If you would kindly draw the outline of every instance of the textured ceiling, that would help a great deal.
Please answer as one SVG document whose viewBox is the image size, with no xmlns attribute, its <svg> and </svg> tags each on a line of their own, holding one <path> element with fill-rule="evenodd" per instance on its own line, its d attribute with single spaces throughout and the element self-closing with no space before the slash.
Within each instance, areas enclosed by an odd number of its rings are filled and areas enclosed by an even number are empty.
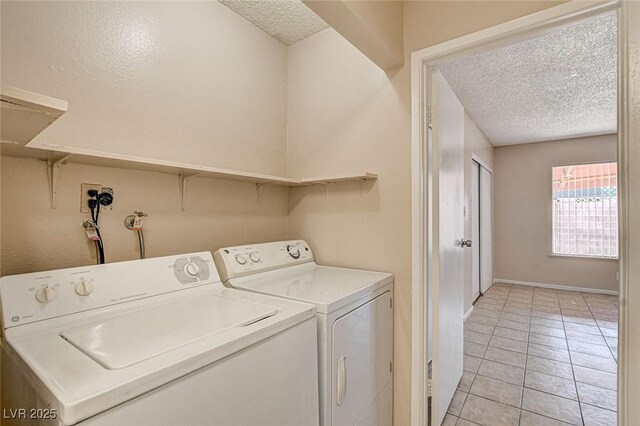
<svg viewBox="0 0 640 426">
<path fill-rule="evenodd" d="M 613 133 L 617 132 L 616 57 L 616 16 L 612 13 L 607 13 L 547 32 L 537 37 L 441 65 L 440 69 L 469 114 L 490 141 L 496 146 L 527 143 Z"/>
<path fill-rule="evenodd" d="M 222 3 L 272 36 L 286 45 L 292 44 L 318 32 L 328 27 L 326 23 L 299 0 L 218 0 Z"/>
</svg>

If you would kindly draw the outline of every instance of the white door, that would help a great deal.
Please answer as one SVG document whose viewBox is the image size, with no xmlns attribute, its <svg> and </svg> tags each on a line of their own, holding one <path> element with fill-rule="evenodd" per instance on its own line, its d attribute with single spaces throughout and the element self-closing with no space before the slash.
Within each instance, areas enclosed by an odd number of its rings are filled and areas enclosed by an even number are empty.
<svg viewBox="0 0 640 426">
<path fill-rule="evenodd" d="M 492 173 L 483 167 L 480 167 L 479 181 L 480 193 L 480 268 L 481 292 L 483 293 L 493 284 L 493 256 L 492 233 Z"/>
<path fill-rule="evenodd" d="M 433 322 L 432 333 L 433 356 L 432 365 L 432 390 L 431 413 L 432 425 L 441 425 L 463 372 L 463 316 L 464 252 L 461 244 L 464 234 L 463 188 L 464 172 L 463 154 L 464 150 L 464 109 L 445 79 L 437 70 L 432 75 L 432 120 L 433 134 L 430 166 L 432 174 L 432 193 L 433 203 L 430 245 L 430 260 L 429 277 L 431 284 L 433 313 L 431 317 Z"/>
<path fill-rule="evenodd" d="M 392 424 L 392 378 L 391 365 L 393 353 L 393 318 L 390 292 L 386 292 L 373 300 L 336 320 L 333 326 L 332 337 L 332 415 L 331 424 L 335 426 L 363 424 L 384 426 Z"/>
<path fill-rule="evenodd" d="M 481 258 L 480 253 L 480 179 L 480 171 L 481 167 L 476 161 L 472 161 L 471 192 L 471 205 L 470 209 L 471 219 L 472 258 L 472 301 L 475 301 L 480 295 L 480 268 L 481 270 L 480 262 Z"/>
</svg>

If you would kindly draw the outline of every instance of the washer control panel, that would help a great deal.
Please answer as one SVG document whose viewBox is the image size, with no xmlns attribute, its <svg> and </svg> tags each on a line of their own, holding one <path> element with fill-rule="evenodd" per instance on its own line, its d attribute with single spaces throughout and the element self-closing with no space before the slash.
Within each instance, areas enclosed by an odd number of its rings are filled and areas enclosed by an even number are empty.
<svg viewBox="0 0 640 426">
<path fill-rule="evenodd" d="M 2 311 L 2 327 L 6 328 L 83 311 L 100 308 L 115 304 L 190 288 L 221 281 L 216 271 L 211 253 L 207 252 L 196 253 L 98 265 L 10 276 L 0 278 L 0 300 Z"/>
<path fill-rule="evenodd" d="M 303 239 L 277 242 L 221 248 L 214 253 L 215 263 L 221 278 L 225 282 L 231 278 L 262 272 L 308 262 L 313 262 L 314 258 L 310 247 Z"/>
</svg>

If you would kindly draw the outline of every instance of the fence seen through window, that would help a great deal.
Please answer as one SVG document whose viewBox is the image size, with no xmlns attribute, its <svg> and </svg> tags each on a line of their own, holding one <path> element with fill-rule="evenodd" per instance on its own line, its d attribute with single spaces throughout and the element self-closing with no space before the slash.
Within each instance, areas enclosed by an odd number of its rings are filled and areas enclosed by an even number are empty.
<svg viewBox="0 0 640 426">
<path fill-rule="evenodd" d="M 618 221 L 617 198 L 617 162 L 611 162 L 560 166 L 552 167 L 552 209 L 553 255 L 582 256 L 604 258 L 618 258 Z"/>
</svg>

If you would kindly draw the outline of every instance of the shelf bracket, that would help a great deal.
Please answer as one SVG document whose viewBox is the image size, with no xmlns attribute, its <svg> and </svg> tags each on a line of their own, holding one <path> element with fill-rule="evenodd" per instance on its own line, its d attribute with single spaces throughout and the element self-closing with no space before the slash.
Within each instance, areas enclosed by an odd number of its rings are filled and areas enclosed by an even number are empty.
<svg viewBox="0 0 640 426">
<path fill-rule="evenodd" d="M 307 183 L 308 185 L 313 186 L 322 186 L 324 189 L 325 199 L 329 200 L 329 187 L 333 182 L 326 180 L 328 181 L 316 181 Z"/>
<path fill-rule="evenodd" d="M 186 190 L 187 186 L 187 182 L 189 178 L 189 176 L 185 176 L 180 170 L 179 176 L 178 174 L 180 197 L 181 211 L 185 211 Z"/>
<path fill-rule="evenodd" d="M 181 207 L 181 211 L 185 211 L 187 184 L 189 179 L 201 175 L 206 174 L 206 172 L 198 173 L 187 175 L 183 174 L 185 173 L 181 169 L 178 175 Z"/>
<path fill-rule="evenodd" d="M 328 201 L 329 197 L 329 186 L 333 183 L 329 181 L 326 182 L 318 182 L 313 184 L 315 185 L 319 185 L 323 187 L 324 189 L 325 197 Z"/>
<path fill-rule="evenodd" d="M 55 209 L 60 173 L 60 169 L 62 165 L 66 164 L 66 160 L 73 154 L 66 154 L 56 158 L 52 157 L 46 160 L 47 174 L 49 193 L 50 205 L 51 209 Z"/>
<path fill-rule="evenodd" d="M 256 191 L 257 201 L 259 204 L 262 200 L 263 194 L 263 188 L 268 185 L 272 185 L 274 183 L 272 182 L 268 182 L 264 183 L 256 183 Z"/>
</svg>

